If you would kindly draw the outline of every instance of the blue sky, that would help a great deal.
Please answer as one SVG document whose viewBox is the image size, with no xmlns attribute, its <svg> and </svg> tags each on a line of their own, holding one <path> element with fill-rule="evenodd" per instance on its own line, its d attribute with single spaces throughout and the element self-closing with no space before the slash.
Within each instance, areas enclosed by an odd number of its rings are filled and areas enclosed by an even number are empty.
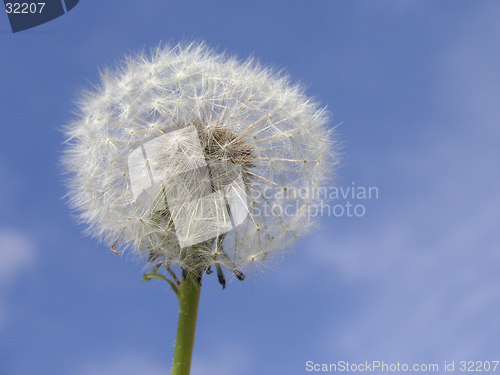
<svg viewBox="0 0 500 375">
<path fill-rule="evenodd" d="M 65 192 L 59 164 L 63 138 L 58 129 L 71 119 L 77 92 L 98 80 L 98 68 L 118 62 L 126 54 L 153 47 L 162 41 L 205 40 L 208 45 L 246 57 L 252 54 L 269 66 L 285 70 L 333 113 L 332 126 L 337 125 L 345 156 L 338 177 L 338 186 L 378 186 L 379 198 L 354 203 L 366 206 L 364 217 L 323 217 L 319 231 L 303 239 L 281 260 L 249 274 L 245 282 L 234 281 L 223 292 L 213 276 L 204 280 L 192 374 L 305 374 L 305 362 L 367 361 L 434 362 L 469 360 L 499 360 L 500 212 L 499 140 L 500 136 L 500 3 L 493 1 L 245 1 L 83 1 L 65 16 L 31 30 L 12 34 L 5 14 L 0 21 L 0 374 L 134 375 L 169 374 L 178 308 L 174 296 L 162 282 L 141 283 L 143 265 L 129 256 L 117 257 L 106 246 L 86 237 L 62 198 Z"/>
</svg>

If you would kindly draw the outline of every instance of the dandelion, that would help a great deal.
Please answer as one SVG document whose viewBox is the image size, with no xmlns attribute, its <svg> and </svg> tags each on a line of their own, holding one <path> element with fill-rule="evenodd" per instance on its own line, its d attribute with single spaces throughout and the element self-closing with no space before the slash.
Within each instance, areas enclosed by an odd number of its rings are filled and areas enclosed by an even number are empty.
<svg viewBox="0 0 500 375">
<path fill-rule="evenodd" d="M 100 85 L 81 96 L 78 118 L 66 127 L 67 146 L 63 159 L 69 178 L 69 196 L 71 205 L 79 212 L 81 221 L 88 224 L 88 233 L 102 240 L 120 253 L 128 249 L 146 257 L 152 268 L 144 279 L 159 278 L 168 281 L 179 298 L 180 314 L 172 374 L 189 374 L 202 274 L 216 270 L 219 282 L 225 287 L 224 267 L 240 280 L 245 278 L 242 270 L 262 262 L 292 245 L 293 241 L 310 230 L 313 224 L 308 214 L 311 208 L 321 203 L 315 194 L 297 195 L 286 192 L 313 191 L 327 184 L 337 163 L 337 157 L 326 111 L 304 95 L 300 87 L 251 59 L 243 62 L 231 56 L 215 53 L 202 44 L 159 48 L 150 55 L 142 54 L 127 59 L 123 66 L 102 72 Z M 178 278 L 172 268 L 175 264 L 182 270 L 182 277 Z M 164 267 L 170 278 L 158 272 Z"/>
</svg>

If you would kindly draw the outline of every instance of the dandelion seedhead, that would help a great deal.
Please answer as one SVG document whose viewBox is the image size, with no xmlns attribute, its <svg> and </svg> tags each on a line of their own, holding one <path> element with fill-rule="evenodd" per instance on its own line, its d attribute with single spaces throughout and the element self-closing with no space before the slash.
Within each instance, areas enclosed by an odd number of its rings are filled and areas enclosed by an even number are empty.
<svg viewBox="0 0 500 375">
<path fill-rule="evenodd" d="M 79 211 L 81 220 L 89 225 L 89 233 L 122 250 L 130 247 L 147 256 L 151 263 L 177 264 L 186 270 L 209 270 L 222 265 L 231 269 L 238 278 L 240 267 L 261 262 L 278 250 L 285 249 L 299 236 L 311 229 L 310 207 L 321 203 L 319 197 L 308 193 L 325 186 L 337 161 L 331 131 L 326 127 L 328 117 L 324 110 L 304 95 L 300 87 L 291 84 L 287 78 L 277 74 L 250 59 L 243 62 L 223 54 L 214 53 L 203 44 L 159 48 L 149 55 L 142 54 L 127 59 L 123 66 L 103 72 L 100 86 L 84 94 L 79 104 L 79 116 L 66 128 L 67 148 L 62 161 L 69 174 L 69 195 L 72 206 Z"/>
</svg>

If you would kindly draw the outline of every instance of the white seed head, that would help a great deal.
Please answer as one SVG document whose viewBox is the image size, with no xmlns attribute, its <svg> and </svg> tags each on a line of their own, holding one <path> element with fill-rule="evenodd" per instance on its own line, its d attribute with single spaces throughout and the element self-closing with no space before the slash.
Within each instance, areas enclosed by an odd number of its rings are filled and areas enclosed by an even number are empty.
<svg viewBox="0 0 500 375">
<path fill-rule="evenodd" d="M 277 251 L 289 247 L 296 238 L 311 229 L 310 207 L 320 204 L 320 198 L 312 194 L 296 194 L 322 188 L 329 182 L 337 162 L 332 130 L 327 127 L 328 117 L 326 111 L 304 95 L 300 87 L 252 60 L 242 62 L 226 55 L 215 53 L 202 44 L 158 48 L 153 54 L 130 57 L 121 67 L 103 72 L 100 85 L 84 94 L 79 103 L 79 117 L 66 127 L 67 144 L 62 162 L 69 173 L 69 196 L 71 204 L 79 213 L 82 221 L 88 224 L 90 234 L 123 249 L 130 247 L 148 256 L 150 261 L 164 261 L 178 264 L 184 268 L 204 269 L 213 264 L 221 264 L 235 270 L 246 265 L 262 262 Z"/>
</svg>

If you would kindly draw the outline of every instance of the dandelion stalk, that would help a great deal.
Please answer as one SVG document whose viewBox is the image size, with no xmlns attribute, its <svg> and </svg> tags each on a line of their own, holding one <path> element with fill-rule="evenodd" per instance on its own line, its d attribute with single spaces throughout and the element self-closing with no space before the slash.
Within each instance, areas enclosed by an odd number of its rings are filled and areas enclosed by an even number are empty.
<svg viewBox="0 0 500 375">
<path fill-rule="evenodd" d="M 192 354 L 194 345 L 195 333 L 199 303 L 201 288 L 201 274 L 196 272 L 184 272 L 178 295 L 179 309 L 179 313 L 177 330 L 172 369 L 171 375 L 189 375 L 190 371 Z"/>
</svg>

